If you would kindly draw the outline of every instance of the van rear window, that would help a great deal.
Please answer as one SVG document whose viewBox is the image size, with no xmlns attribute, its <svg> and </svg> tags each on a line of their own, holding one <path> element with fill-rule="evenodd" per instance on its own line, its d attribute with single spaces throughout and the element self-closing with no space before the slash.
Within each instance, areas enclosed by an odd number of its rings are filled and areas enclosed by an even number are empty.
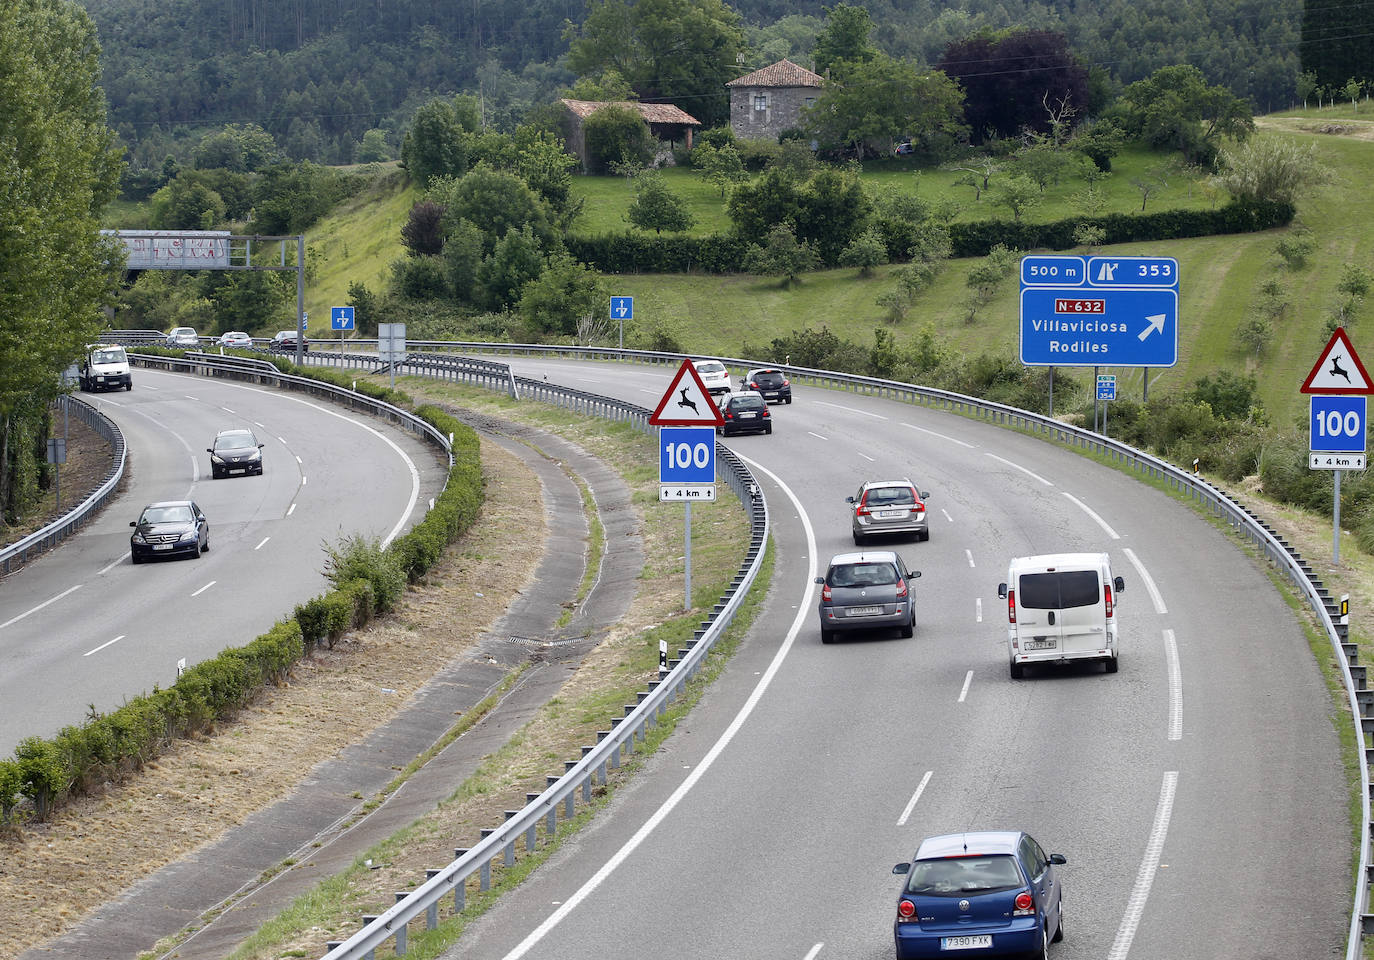
<svg viewBox="0 0 1374 960">
<path fill-rule="evenodd" d="M 1025 574 L 1020 577 L 1017 601 L 1022 608 L 1054 610 L 1093 605 L 1099 601 L 1099 574 L 1095 571 L 1069 571 L 1049 573 Z"/>
</svg>

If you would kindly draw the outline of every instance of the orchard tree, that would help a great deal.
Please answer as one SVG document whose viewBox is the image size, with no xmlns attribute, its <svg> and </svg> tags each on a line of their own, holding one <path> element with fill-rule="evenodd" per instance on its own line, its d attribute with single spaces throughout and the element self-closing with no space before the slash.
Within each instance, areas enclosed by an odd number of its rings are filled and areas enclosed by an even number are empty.
<svg viewBox="0 0 1374 960">
<path fill-rule="evenodd" d="M 781 287 L 786 288 L 799 279 L 800 274 L 817 266 L 819 259 L 814 249 L 808 244 L 800 242 L 789 225 L 784 223 L 775 226 L 769 231 L 764 243 L 751 245 L 745 259 L 745 270 L 755 274 L 781 277 Z"/>
<path fill-rule="evenodd" d="M 888 262 L 888 256 L 886 246 L 880 234 L 876 231 L 870 229 L 854 238 L 844 249 L 839 258 L 839 264 L 846 266 L 854 266 L 858 268 L 859 276 L 867 278 L 873 275 L 875 267 Z"/>
<path fill-rule="evenodd" d="M 692 152 L 693 169 L 709 181 L 718 187 L 720 197 L 724 199 L 730 187 L 748 179 L 740 153 L 734 145 L 729 143 L 717 147 L 708 142 L 695 145 Z"/>
<path fill-rule="evenodd" d="M 636 197 L 628 209 L 627 216 L 630 222 L 641 229 L 650 230 L 661 235 L 662 231 L 678 232 L 689 229 L 693 225 L 694 220 L 683 199 L 671 191 L 661 174 L 654 172 L 641 175 L 636 182 Z"/>
</svg>

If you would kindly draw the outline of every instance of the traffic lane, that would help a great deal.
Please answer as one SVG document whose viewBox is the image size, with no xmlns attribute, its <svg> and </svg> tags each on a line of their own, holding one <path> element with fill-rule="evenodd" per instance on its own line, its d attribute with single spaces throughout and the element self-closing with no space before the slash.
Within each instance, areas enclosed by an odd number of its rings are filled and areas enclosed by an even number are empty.
<svg viewBox="0 0 1374 960">
<path fill-rule="evenodd" d="M 901 806 L 908 801 L 922 762 L 907 762 L 914 753 L 937 765 L 966 755 L 971 738 L 1000 744 L 1010 722 L 999 718 L 951 726 L 947 711 L 956 704 L 970 663 L 983 663 L 1006 686 L 1005 656 L 975 620 L 973 604 L 946 604 L 939 598 L 975 592 L 973 567 L 949 561 L 966 549 L 952 539 L 902 547 L 914 566 L 935 571 L 915 582 L 921 613 L 914 641 L 874 637 L 821 646 L 815 629 L 814 592 L 807 592 L 801 634 L 775 684 L 717 764 L 650 839 L 606 881 L 605 890 L 578 907 L 538 949 L 540 956 L 574 956 L 609 927 L 625 935 L 613 916 L 654 916 L 655 938 L 662 942 L 709 941 L 710 929 L 726 930 L 723 955 L 789 955 L 794 947 L 800 955 L 822 940 L 843 943 L 846 957 L 857 944 L 880 955 L 890 952 L 891 905 L 897 889 L 889 867 L 910 853 L 917 839 L 891 840 Z M 779 951 L 777 927 L 768 923 L 753 942 L 759 903 L 806 903 L 805 920 L 815 926 Z M 818 535 L 817 556 L 846 549 L 847 526 Z M 790 621 L 800 603 L 764 612 L 763 622 Z M 785 545 L 787 524 L 775 526 L 780 564 L 795 553 Z M 961 778 L 944 771 L 931 791 L 934 796 Z M 503 956 L 486 939 L 467 956 Z M 775 518 L 788 513 L 786 501 L 768 491 Z M 645 941 L 631 941 L 614 957 L 645 949 Z M 686 741 L 693 742 L 699 712 L 694 712 Z M 1069 757 L 1085 755 L 1076 743 L 1064 747 Z M 549 899 L 563 903 L 569 892 L 562 886 Z M 782 586 L 768 597 L 772 609 L 780 592 L 795 595 Z M 958 786 L 956 809 L 970 809 Z M 782 565 L 774 583 L 788 583 Z M 875 760 L 864 757 L 863 748 L 871 745 Z M 1077 690 L 1069 695 L 1082 708 Z M 684 843 L 694 854 L 682 857 Z M 1106 697 L 1119 695 L 1104 685 Z"/>
<path fill-rule="evenodd" d="M 146 479 L 103 514 L 98 524 L 46 561 L 51 573 L 35 580 L 34 594 L 50 596 L 74 585 L 60 555 L 90 560 L 76 591 L 0 631 L 0 648 L 13 667 L 0 682 L 0 703 L 15 705 L 13 713 L 0 706 L 0 745 L 10 747 L 22 737 L 79 721 L 89 703 L 102 710 L 118 706 L 127 696 L 175 681 L 178 660 L 191 664 L 255 637 L 304 599 L 325 588 L 323 543 L 337 541 L 346 529 L 381 537 L 428 505 L 428 497 L 406 512 L 415 491 L 410 468 L 385 444 L 358 425 L 331 416 L 314 423 L 320 413 L 271 391 L 231 392 L 231 384 L 163 374 L 163 389 L 153 392 L 154 416 L 126 416 L 120 426 L 129 438 L 135 478 L 169 472 L 174 489 L 158 489 Z M 356 487 L 344 496 L 323 481 L 308 495 L 294 453 L 272 432 L 264 477 L 239 477 L 191 482 L 192 465 L 181 441 L 171 442 L 156 426 L 167 422 L 182 435 L 240 425 L 242 417 L 323 443 L 309 457 L 322 466 L 321 477 L 351 476 Z M 212 550 L 197 560 L 157 562 L 133 567 L 128 562 L 128 519 L 122 506 L 134 495 L 133 517 L 145 502 L 189 495 L 200 501 L 210 520 Z M 394 441 L 426 467 L 422 493 L 441 488 L 443 467 L 418 441 L 398 432 Z M 145 446 L 173 466 L 139 472 Z M 372 523 L 344 528 L 343 520 L 360 517 Z M 33 678 L 63 675 L 71 674 L 63 684 Z M 328 442 L 332 431 L 344 431 L 337 442 Z"/>
</svg>

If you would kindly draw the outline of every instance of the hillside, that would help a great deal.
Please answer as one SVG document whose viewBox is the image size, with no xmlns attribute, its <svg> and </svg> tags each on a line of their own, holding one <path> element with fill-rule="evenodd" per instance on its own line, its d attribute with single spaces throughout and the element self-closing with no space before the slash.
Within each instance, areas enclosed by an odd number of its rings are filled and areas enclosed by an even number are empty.
<svg viewBox="0 0 1374 960">
<path fill-rule="evenodd" d="M 1315 145 L 1332 178 L 1300 202 L 1298 224 L 1288 230 L 1114 247 L 1111 252 L 1177 257 L 1181 266 L 1180 363 L 1173 369 L 1151 371 L 1151 392 L 1182 391 L 1200 377 L 1226 370 L 1256 375 L 1261 400 L 1276 424 L 1285 425 L 1306 410 L 1297 388 L 1324 344 L 1324 327 L 1347 265 L 1367 270 L 1374 264 L 1374 245 L 1365 226 L 1374 214 L 1374 197 L 1361 187 L 1374 176 L 1374 123 L 1347 109 L 1262 118 L 1261 125 L 1279 135 Z M 928 324 L 948 346 L 969 354 L 991 352 L 1016 357 L 1019 302 L 1015 277 L 1003 281 L 995 299 L 967 323 L 962 315 L 966 278 L 975 261 L 955 260 L 900 325 L 890 326 L 875 299 L 892 285 L 893 267 L 880 267 L 870 279 L 859 279 L 852 268 L 814 272 L 788 290 L 774 280 L 741 275 L 620 275 L 607 279 L 611 294 L 636 296 L 636 323 L 626 332 L 627 343 L 643 342 L 658 324 L 670 330 L 687 351 L 703 354 L 740 355 L 745 344 L 763 344 L 795 330 L 825 326 L 838 335 L 866 346 L 872 343 L 874 328 L 890 329 L 899 340 L 907 340 Z M 391 261 L 402 256 L 398 230 L 414 198 L 397 176 L 330 216 L 308 235 L 312 259 L 318 261 L 318 275 L 307 288 L 307 309 L 321 317 L 332 304 L 344 303 L 349 282 L 360 281 L 377 291 Z M 1240 345 L 1236 331 L 1256 305 L 1259 284 L 1269 277 L 1278 280 L 1290 300 L 1267 353 L 1257 358 Z M 1295 229 L 1309 229 L 1316 245 L 1304 270 L 1281 269 L 1274 244 Z M 577 189 L 595 196 L 599 207 L 628 202 L 630 189 L 614 178 L 578 178 Z M 1363 304 L 1346 324 L 1357 347 L 1374 359 L 1374 342 L 1360 324 L 1370 311 Z M 1122 395 L 1139 398 L 1143 382 L 1140 369 L 1102 369 L 1119 375 Z M 1077 368 L 1074 374 L 1086 383 L 1092 368 Z M 617 218 L 602 212 L 606 229 Z"/>
</svg>

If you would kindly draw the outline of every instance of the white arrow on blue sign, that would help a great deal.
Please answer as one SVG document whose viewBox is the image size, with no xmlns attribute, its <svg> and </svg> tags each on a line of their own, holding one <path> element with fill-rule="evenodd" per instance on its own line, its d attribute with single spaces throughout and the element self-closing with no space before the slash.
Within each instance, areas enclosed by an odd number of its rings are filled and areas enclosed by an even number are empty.
<svg viewBox="0 0 1374 960">
<path fill-rule="evenodd" d="M 354 306 L 333 306 L 331 310 L 331 329 L 337 331 L 346 331 L 354 329 Z"/>
<path fill-rule="evenodd" d="M 633 311 L 634 297 L 630 296 L 612 296 L 610 299 L 610 314 L 611 318 L 620 320 L 627 319 L 633 319 L 634 314 Z"/>
<path fill-rule="evenodd" d="M 714 483 L 716 479 L 715 458 L 715 432 L 713 427 L 660 427 L 660 484 L 671 484 Z"/>
</svg>

